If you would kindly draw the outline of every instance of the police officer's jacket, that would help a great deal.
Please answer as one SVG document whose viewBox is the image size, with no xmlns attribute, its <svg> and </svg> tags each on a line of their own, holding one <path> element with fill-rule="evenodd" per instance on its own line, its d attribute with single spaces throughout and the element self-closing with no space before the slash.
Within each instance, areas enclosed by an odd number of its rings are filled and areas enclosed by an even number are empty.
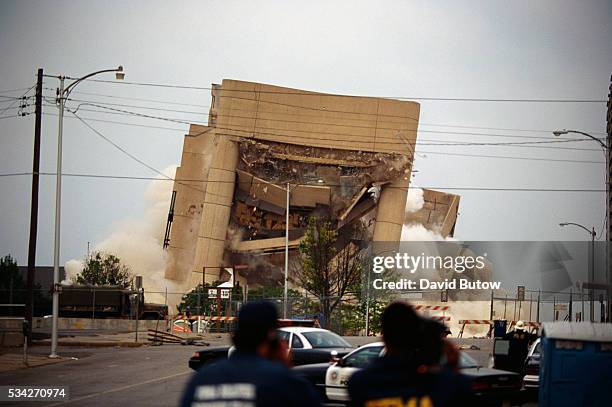
<svg viewBox="0 0 612 407">
<path fill-rule="evenodd" d="M 428 406 L 468 406 L 472 404 L 472 395 L 468 380 L 465 376 L 453 372 L 446 368 L 434 372 L 417 373 L 418 368 L 415 364 L 390 355 L 385 355 L 375 360 L 366 369 L 356 372 L 351 378 L 348 384 L 351 406 L 383 407 Z"/>
<path fill-rule="evenodd" d="M 247 353 L 236 350 L 229 359 L 202 367 L 188 384 L 181 403 L 181 407 L 216 407 L 231 406 L 235 407 L 276 406 L 319 406 L 320 402 L 311 385 L 295 375 L 287 368 L 280 363 L 267 360 L 254 353 Z"/>
</svg>

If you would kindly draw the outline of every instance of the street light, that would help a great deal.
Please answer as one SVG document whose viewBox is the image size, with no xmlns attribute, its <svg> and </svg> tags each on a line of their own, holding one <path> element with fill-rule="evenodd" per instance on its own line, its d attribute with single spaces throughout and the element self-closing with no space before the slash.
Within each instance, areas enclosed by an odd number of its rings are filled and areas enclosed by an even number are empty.
<svg viewBox="0 0 612 407">
<path fill-rule="evenodd" d="M 611 283 L 612 276 L 610 272 L 610 249 L 609 244 L 610 238 L 609 234 L 610 226 L 610 208 L 609 206 L 611 201 L 610 176 L 608 165 L 606 165 L 605 172 L 606 194 L 605 215 L 606 237 L 605 268 L 605 277 L 607 285 Z M 599 138 L 593 136 L 583 131 L 562 129 L 564 130 L 557 130 L 553 131 L 554 136 L 558 137 L 570 133 L 582 135 L 598 143 L 602 147 L 606 164 L 608 164 L 610 160 L 610 151 L 608 145 Z M 612 305 L 608 300 L 607 314 L 609 316 L 612 311 Z M 608 316 L 607 320 L 610 320 Z"/>
<path fill-rule="evenodd" d="M 585 132 L 574 130 L 569 130 L 563 129 L 565 130 L 557 130 L 553 131 L 553 135 L 557 137 L 567 134 L 571 133 L 584 135 L 585 136 L 599 143 L 602 147 L 603 148 L 607 150 L 608 146 L 599 139 Z"/>
<path fill-rule="evenodd" d="M 588 279 L 590 284 L 594 283 L 595 252 L 595 242 L 596 232 L 594 227 L 590 230 L 586 227 L 580 224 L 571 222 L 564 222 L 558 224 L 562 227 L 572 225 L 583 229 L 589 233 L 591 237 L 591 265 Z M 594 304 L 593 291 L 592 286 L 589 286 L 590 308 L 590 319 L 592 323 L 594 320 L 593 316 L 594 310 Z M 583 298 L 580 299 L 583 301 Z"/>
<path fill-rule="evenodd" d="M 51 353 L 48 357 L 57 358 L 58 327 L 59 307 L 59 293 L 58 289 L 59 283 L 60 238 L 61 198 L 62 158 L 63 120 L 66 101 L 74 88 L 84 80 L 99 74 L 105 73 L 114 72 L 117 80 L 124 80 L 125 74 L 122 66 L 117 67 L 119 68 L 102 70 L 91 73 L 76 79 L 63 76 L 57 76 L 60 82 L 60 86 L 57 91 L 57 103 L 59 108 L 58 131 L 57 161 L 56 182 L 56 200 L 54 246 L 53 295 L 52 324 Z M 66 79 L 74 79 L 68 86 L 64 87 Z"/>
</svg>

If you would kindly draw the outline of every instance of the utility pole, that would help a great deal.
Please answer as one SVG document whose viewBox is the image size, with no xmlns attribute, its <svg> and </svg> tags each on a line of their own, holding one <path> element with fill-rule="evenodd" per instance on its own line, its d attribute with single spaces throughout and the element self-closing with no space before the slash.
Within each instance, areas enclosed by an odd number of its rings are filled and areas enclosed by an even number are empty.
<svg viewBox="0 0 612 407">
<path fill-rule="evenodd" d="M 591 241 L 591 271 L 590 282 L 592 285 L 595 281 L 595 276 L 594 278 L 595 270 L 594 272 L 595 266 L 595 242 L 596 232 L 593 226 L 591 236 L 592 240 Z M 590 302 L 590 322 L 594 322 L 594 291 L 592 287 L 589 292 Z"/>
<path fill-rule="evenodd" d="M 37 74 L 37 80 L 35 102 L 35 116 L 34 139 L 33 162 L 32 188 L 31 195 L 31 210 L 29 240 L 27 277 L 26 278 L 27 293 L 25 315 L 25 319 L 28 324 L 28 330 L 31 331 L 34 305 L 33 302 L 34 297 L 33 292 L 35 275 L 36 255 L 37 234 L 38 212 L 39 184 L 39 175 L 42 115 L 42 95 L 43 69 L 39 68 Z M 28 334 L 28 339 L 32 336 Z"/>
<path fill-rule="evenodd" d="M 610 81 L 607 108 L 607 138 L 606 142 L 607 146 L 607 186 L 606 202 L 607 218 L 608 223 L 606 230 L 606 254 L 606 283 L 611 286 L 612 283 L 612 271 L 611 273 L 612 261 L 611 245 L 612 237 L 612 193 L 611 189 L 612 169 L 612 155 L 611 151 L 612 145 L 612 75 Z M 612 312 L 612 307 L 610 293 L 608 290 L 607 295 L 607 322 L 612 322 L 611 314 Z"/>
</svg>

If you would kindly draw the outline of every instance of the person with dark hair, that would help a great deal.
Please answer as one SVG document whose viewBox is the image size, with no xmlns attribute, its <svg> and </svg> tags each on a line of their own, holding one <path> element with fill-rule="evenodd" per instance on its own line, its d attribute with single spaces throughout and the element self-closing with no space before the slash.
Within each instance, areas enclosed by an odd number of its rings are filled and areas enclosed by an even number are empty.
<svg viewBox="0 0 612 407">
<path fill-rule="evenodd" d="M 368 367 L 353 374 L 347 385 L 352 406 L 385 407 L 402 406 L 456 406 L 471 405 L 472 395 L 468 380 L 463 376 L 440 364 L 444 350 L 444 326 L 438 322 L 420 317 L 410 305 L 400 302 L 396 302 L 389 305 L 384 311 L 381 317 L 382 334 L 385 345 L 385 354 L 376 360 Z"/>
<path fill-rule="evenodd" d="M 275 306 L 268 302 L 246 303 L 239 312 L 237 326 L 233 336 L 233 341 L 236 349 L 228 359 L 202 367 L 190 381 L 185 389 L 181 403 L 181 407 L 262 406 L 319 406 L 320 402 L 310 384 L 294 375 L 287 367 L 287 349 L 277 335 L 278 316 Z"/>
</svg>

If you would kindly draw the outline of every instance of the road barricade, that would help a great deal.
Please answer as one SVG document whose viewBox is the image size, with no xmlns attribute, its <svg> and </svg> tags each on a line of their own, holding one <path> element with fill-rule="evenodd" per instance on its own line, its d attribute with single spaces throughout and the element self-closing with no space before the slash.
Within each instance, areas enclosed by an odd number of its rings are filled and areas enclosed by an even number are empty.
<svg viewBox="0 0 612 407">
<path fill-rule="evenodd" d="M 465 325 L 489 325 L 490 327 L 487 337 L 491 337 L 492 329 L 493 331 L 494 320 L 477 320 L 471 319 L 469 320 L 460 320 L 458 321 L 461 326 L 461 329 L 458 337 L 462 337 L 464 331 Z M 541 324 L 540 322 L 530 321 L 524 321 L 525 326 L 533 328 L 539 328 Z M 515 326 L 518 321 L 509 321 L 509 329 Z"/>
</svg>

